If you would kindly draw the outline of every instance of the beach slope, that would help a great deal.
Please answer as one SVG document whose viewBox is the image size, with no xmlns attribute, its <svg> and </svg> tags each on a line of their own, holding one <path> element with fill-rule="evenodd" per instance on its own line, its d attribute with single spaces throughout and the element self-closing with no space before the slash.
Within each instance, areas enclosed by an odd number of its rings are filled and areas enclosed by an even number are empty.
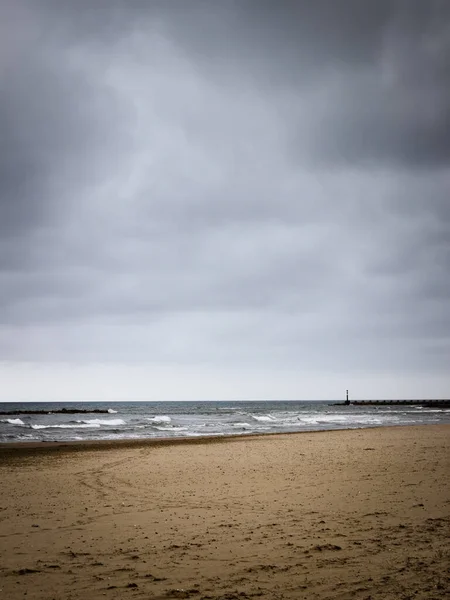
<svg viewBox="0 0 450 600">
<path fill-rule="evenodd" d="M 438 599 L 450 597 L 450 426 L 401 427 L 188 441 L 174 444 L 157 443 L 57 446 L 31 448 L 0 446 L 0 596 L 9 600 L 96 599 L 105 598 L 229 600 L 251 598 L 290 599 Z"/>
</svg>

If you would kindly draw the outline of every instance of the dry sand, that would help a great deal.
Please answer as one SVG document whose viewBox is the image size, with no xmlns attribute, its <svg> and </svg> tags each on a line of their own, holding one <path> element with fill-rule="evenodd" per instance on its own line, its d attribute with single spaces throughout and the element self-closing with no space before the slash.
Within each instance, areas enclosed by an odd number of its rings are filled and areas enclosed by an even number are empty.
<svg viewBox="0 0 450 600">
<path fill-rule="evenodd" d="M 8 599 L 162 599 L 179 598 L 235 600 L 257 597 L 276 599 L 441 599 L 450 597 L 450 426 L 420 426 L 237 438 L 173 444 L 145 444 L 36 448 L 27 451 L 0 446 L 0 598 Z"/>
</svg>

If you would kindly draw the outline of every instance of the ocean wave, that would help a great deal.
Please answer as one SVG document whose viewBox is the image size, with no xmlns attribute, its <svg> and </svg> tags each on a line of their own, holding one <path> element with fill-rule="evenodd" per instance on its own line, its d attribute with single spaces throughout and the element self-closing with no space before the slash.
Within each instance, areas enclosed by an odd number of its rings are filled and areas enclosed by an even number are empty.
<svg viewBox="0 0 450 600">
<path fill-rule="evenodd" d="M 365 419 L 365 416 L 361 415 L 341 415 L 325 414 L 309 417 L 302 417 L 301 420 L 303 422 L 314 422 L 321 423 L 319 422 L 328 423 L 345 423 L 355 421 L 360 421 Z M 370 419 L 373 417 L 367 417 Z"/>
<path fill-rule="evenodd" d="M 8 419 L 0 420 L 0 423 L 8 424 L 18 426 L 23 426 L 26 424 L 19 418 L 15 418 L 17 419 Z"/>
<path fill-rule="evenodd" d="M 276 418 L 270 415 L 251 415 L 253 419 L 259 422 L 276 422 L 277 420 Z"/>
<path fill-rule="evenodd" d="M 300 417 L 300 422 L 311 425 L 318 425 L 319 423 L 319 422 L 316 417 L 302 417 L 301 419 Z"/>
<path fill-rule="evenodd" d="M 299 420 L 304 423 L 312 425 L 329 424 L 349 424 L 347 425 L 356 424 L 381 424 L 384 422 L 389 422 L 398 420 L 398 417 L 392 416 L 388 419 L 387 418 L 383 420 L 373 416 L 363 414 L 355 415 L 322 414 L 309 417 L 303 417 Z"/>
<path fill-rule="evenodd" d="M 162 403 L 137 404 L 116 404 L 108 411 L 107 403 L 102 405 L 105 414 L 86 413 L 50 414 L 53 405 L 49 405 L 49 413 L 36 416 L 13 413 L 10 406 L 4 406 L 9 411 L 0 417 L 0 442 L 43 440 L 49 439 L 64 441 L 79 439 L 166 438 L 181 438 L 185 436 L 216 435 L 241 435 L 257 433 L 350 429 L 381 426 L 437 423 L 450 423 L 450 407 L 419 407 L 402 405 L 359 408 L 331 406 L 324 403 L 314 404 L 265 402 L 260 403 L 232 405 L 218 404 L 195 406 L 191 403 L 185 403 L 166 405 Z"/>
<path fill-rule="evenodd" d="M 69 429 L 90 428 L 98 428 L 101 426 L 97 424 L 88 424 L 84 423 L 70 424 L 30 424 L 31 429 L 37 430 L 50 429 Z"/>
<path fill-rule="evenodd" d="M 90 419 L 88 420 L 83 420 L 77 421 L 77 424 L 82 424 L 98 426 L 112 426 L 112 427 L 120 425 L 124 425 L 126 424 L 124 420 L 122 419 Z"/>
<path fill-rule="evenodd" d="M 164 415 L 161 416 L 147 417 L 146 420 L 153 424 L 157 425 L 158 424 L 170 423 L 172 419 L 168 416 Z"/>
<path fill-rule="evenodd" d="M 32 434 L 20 434 L 16 436 L 10 436 L 10 440 L 11 439 L 15 441 L 26 441 L 24 442 L 37 441 L 41 439 L 37 436 Z"/>
</svg>

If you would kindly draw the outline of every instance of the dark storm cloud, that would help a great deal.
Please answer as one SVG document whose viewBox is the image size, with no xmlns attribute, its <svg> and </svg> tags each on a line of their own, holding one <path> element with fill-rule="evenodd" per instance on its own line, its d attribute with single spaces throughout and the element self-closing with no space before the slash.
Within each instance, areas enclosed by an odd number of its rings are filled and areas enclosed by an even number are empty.
<svg viewBox="0 0 450 600">
<path fill-rule="evenodd" d="M 58 347 L 70 348 L 69 356 L 107 357 L 131 358 L 194 355 L 203 360 L 253 356 L 313 364 L 394 365 L 404 361 L 418 366 L 422 346 L 410 343 L 413 339 L 440 342 L 442 363 L 449 356 L 448 271 L 450 246 L 449 159 L 450 92 L 449 3 L 434 1 L 302 1 L 236 0 L 218 3 L 207 0 L 122 1 L 12 0 L 3 4 L 3 28 L 17 33 L 1 43 L 0 80 L 0 312 L 1 324 L 14 330 L 0 341 L 2 356 L 39 355 L 39 344 L 45 345 L 44 357 L 59 357 Z"/>
<path fill-rule="evenodd" d="M 144 2 L 135 1 L 53 2 L 47 0 L 24 4 L 38 21 L 39 35 L 27 52 L 3 74 L 0 112 L 3 147 L 0 169 L 2 185 L 7 188 L 1 198 L 12 197 L 2 204 L 4 227 L 29 215 L 32 220 L 38 216 L 37 202 L 24 211 L 20 204 L 32 188 L 42 204 L 48 173 L 59 167 L 54 158 L 79 154 L 92 131 L 106 132 L 96 121 L 101 117 L 99 90 L 83 81 L 79 74 L 71 70 L 60 55 L 65 45 L 86 45 L 93 54 L 114 51 L 114 45 L 132 31 L 158 27 L 205 69 L 208 76 L 232 85 L 242 85 L 242 80 L 263 88 L 275 98 L 286 89 L 293 93 L 292 105 L 288 107 L 285 116 L 290 123 L 293 151 L 299 161 L 311 155 L 313 161 L 332 163 L 372 161 L 386 165 L 399 164 L 430 167 L 445 165 L 449 158 L 450 94 L 450 36 L 447 25 L 450 19 L 450 4 L 437 1 L 383 1 L 370 3 L 353 0 L 285 1 L 278 2 L 246 0 L 212 4 L 201 0 L 186 2 L 179 0 Z M 295 92 L 310 87 L 316 89 L 320 99 L 310 110 L 306 132 L 297 115 Z M 47 35 L 55 44 L 45 49 Z"/>
<path fill-rule="evenodd" d="M 67 49 L 57 43 L 63 41 L 49 34 L 45 19 L 35 21 L 35 15 L 24 9 L 11 26 L 18 28 L 17 35 L 31 23 L 31 33 L 24 37 L 23 48 L 5 48 L 0 73 L 0 132 L 2 143 L 0 154 L 0 230 L 2 237 L 14 235 L 55 217 L 59 212 L 58 200 L 65 192 L 65 186 L 88 181 L 96 176 L 92 171 L 92 158 L 116 142 L 108 132 L 109 124 L 121 116 L 112 96 L 99 86 L 93 86 L 86 74 L 64 56 Z M 8 3 L 2 9 L 8 17 Z M 120 130 L 120 126 L 114 128 L 114 137 Z M 2 28 L 7 29 L 9 24 L 7 19 Z"/>
<path fill-rule="evenodd" d="M 306 149 L 301 146 L 302 127 L 296 135 L 295 109 L 291 115 L 295 145 L 300 146 L 300 155 L 313 154 L 313 160 L 331 163 L 371 163 L 387 165 L 405 165 L 429 167 L 446 165 L 450 157 L 450 144 L 447 132 L 450 126 L 450 4 L 441 2 L 363 2 L 345 1 L 241 3 L 248 27 L 238 48 L 257 48 L 256 56 L 263 57 L 262 65 L 255 61 L 255 74 L 273 84 L 301 89 L 308 86 L 317 87 L 319 100 L 310 115 L 313 124 Z M 253 72 L 249 61 L 247 73 Z"/>
<path fill-rule="evenodd" d="M 178 2 L 154 3 L 148 13 L 149 20 L 158 14 L 165 31 L 205 69 L 209 78 L 230 85 L 241 83 L 243 79 L 273 95 L 294 90 L 293 104 L 285 115 L 292 127 L 293 145 L 301 157 L 333 164 L 363 162 L 385 165 L 402 165 L 428 168 L 445 166 L 450 157 L 449 129 L 450 125 L 450 5 L 439 0 L 361 2 L 357 0 L 319 0 L 315 2 L 292 0 L 278 2 L 253 0 L 216 4 L 213 11 L 207 2 Z M 295 89 L 299 92 L 309 88 L 316 89 L 319 102 L 311 108 L 307 143 L 302 145 L 303 127 L 299 124 L 295 106 Z"/>
<path fill-rule="evenodd" d="M 280 1 L 240 0 L 213 4 L 207 1 L 125 2 L 116 0 L 112 2 L 83 3 L 75 5 L 71 2 L 58 5 L 47 3 L 48 10 L 53 6 L 58 17 L 64 14 L 66 30 L 73 40 L 80 36 L 91 44 L 110 43 L 134 28 L 141 29 L 157 26 L 196 62 L 210 79 L 226 85 L 255 85 L 271 96 L 293 91 L 294 97 L 285 115 L 290 123 L 293 149 L 299 160 L 310 157 L 314 162 L 341 163 L 365 162 L 386 165 L 408 165 L 429 168 L 446 164 L 450 157 L 449 137 L 446 133 L 450 126 L 450 4 L 437 0 L 382 0 L 378 2 L 363 2 L 356 0 Z M 321 100 L 311 108 L 306 138 L 296 110 L 295 92 L 314 88 Z"/>
</svg>

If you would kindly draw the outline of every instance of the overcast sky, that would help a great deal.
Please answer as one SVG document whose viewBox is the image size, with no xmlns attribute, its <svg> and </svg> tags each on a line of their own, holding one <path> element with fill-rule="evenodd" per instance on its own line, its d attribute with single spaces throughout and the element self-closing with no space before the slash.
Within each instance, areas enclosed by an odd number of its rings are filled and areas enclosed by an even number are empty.
<svg viewBox="0 0 450 600">
<path fill-rule="evenodd" d="M 0 0 L 0 400 L 129 399 L 300 399 L 341 398 L 348 387 L 352 397 L 450 397 L 450 1 L 434 0 Z"/>
</svg>

